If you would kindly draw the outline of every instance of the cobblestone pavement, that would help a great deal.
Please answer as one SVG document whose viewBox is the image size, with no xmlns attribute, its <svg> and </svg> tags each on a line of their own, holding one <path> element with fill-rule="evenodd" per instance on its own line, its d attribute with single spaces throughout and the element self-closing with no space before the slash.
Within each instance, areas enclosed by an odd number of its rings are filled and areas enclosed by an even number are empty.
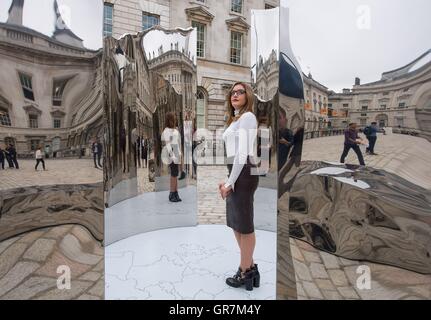
<svg viewBox="0 0 431 320">
<path fill-rule="evenodd" d="M 376 143 L 375 152 L 379 155 L 375 156 L 363 154 L 366 165 L 378 169 L 384 169 L 390 172 L 395 173 L 408 180 L 427 189 L 431 189 L 431 166 L 429 166 L 429 160 L 431 156 L 431 143 L 422 138 L 398 134 L 391 134 L 385 135 L 379 134 Z M 343 150 L 344 136 L 332 136 L 314 139 L 305 140 L 303 150 L 303 160 L 314 160 L 338 162 Z M 351 149 L 345 163 L 359 164 L 356 154 Z"/>
<path fill-rule="evenodd" d="M 86 229 L 80 226 L 65 225 L 57 227 L 46 228 L 31 232 L 0 242 L 0 300 L 17 299 L 23 300 L 32 299 L 44 299 L 67 300 L 74 299 L 97 300 L 103 299 L 104 293 L 104 251 L 100 243 L 96 241 Z M 65 274 L 64 271 L 57 273 L 57 268 L 63 265 L 70 267 L 71 283 L 70 289 L 61 290 L 57 288 L 58 277 Z"/>
<path fill-rule="evenodd" d="M 225 224 L 226 220 L 226 202 L 220 197 L 218 189 L 218 182 L 225 181 L 228 174 L 227 166 L 198 166 L 197 170 L 198 210 L 198 224 Z"/>
<path fill-rule="evenodd" d="M 298 299 L 302 300 L 315 299 L 325 299 L 329 300 L 344 299 L 381 300 L 392 299 L 396 300 L 403 299 L 431 299 L 431 275 L 425 275 L 394 267 L 367 262 L 347 260 L 318 250 L 305 242 L 291 238 L 291 249 L 296 275 Z M 371 289 L 359 289 L 357 283 L 359 278 L 364 271 L 357 268 L 361 266 L 369 267 L 371 279 Z"/>
<path fill-rule="evenodd" d="M 46 159 L 45 161 L 47 170 L 43 172 L 41 163 L 37 172 L 34 168 L 35 164 L 35 160 L 18 160 L 19 162 L 20 169 L 10 169 L 5 165 L 6 170 L 0 170 L 0 175 L 1 179 L 0 190 L 22 187 L 38 185 L 67 184 L 79 184 L 101 182 L 103 178 L 103 173 L 102 169 L 96 169 L 92 159 Z"/>
</svg>

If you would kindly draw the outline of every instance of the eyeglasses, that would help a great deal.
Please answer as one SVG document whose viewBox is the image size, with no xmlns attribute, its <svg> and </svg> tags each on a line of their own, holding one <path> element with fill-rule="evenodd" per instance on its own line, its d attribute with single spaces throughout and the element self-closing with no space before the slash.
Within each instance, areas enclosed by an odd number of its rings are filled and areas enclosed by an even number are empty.
<svg viewBox="0 0 431 320">
<path fill-rule="evenodd" d="M 234 96 L 240 96 L 246 93 L 246 91 L 242 89 L 238 90 L 231 91 L 231 94 L 229 95 Z"/>
</svg>

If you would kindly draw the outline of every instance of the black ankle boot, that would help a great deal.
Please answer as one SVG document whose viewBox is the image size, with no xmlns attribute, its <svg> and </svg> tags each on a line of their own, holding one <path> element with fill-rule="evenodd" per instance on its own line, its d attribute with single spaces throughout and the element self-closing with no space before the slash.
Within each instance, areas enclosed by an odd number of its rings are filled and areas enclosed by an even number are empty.
<svg viewBox="0 0 431 320">
<path fill-rule="evenodd" d="M 241 272 L 243 271 L 239 268 L 236 274 L 232 277 L 227 278 L 226 280 L 226 284 L 232 287 L 237 288 L 238 288 L 244 285 L 246 290 L 248 291 L 252 291 L 253 289 L 255 275 L 255 271 L 251 269 L 247 269 L 244 273 Z"/>
<path fill-rule="evenodd" d="M 253 286 L 257 288 L 260 286 L 260 274 L 258 270 L 258 266 L 259 265 L 255 264 L 250 268 L 255 272 L 255 275 L 253 281 Z"/>
<path fill-rule="evenodd" d="M 174 192 L 170 192 L 169 197 L 169 201 L 174 202 L 178 202 L 175 197 L 175 193 Z"/>
<path fill-rule="evenodd" d="M 174 194 L 174 196 L 177 201 L 178 202 L 183 200 L 179 197 L 178 191 L 175 191 Z"/>
</svg>

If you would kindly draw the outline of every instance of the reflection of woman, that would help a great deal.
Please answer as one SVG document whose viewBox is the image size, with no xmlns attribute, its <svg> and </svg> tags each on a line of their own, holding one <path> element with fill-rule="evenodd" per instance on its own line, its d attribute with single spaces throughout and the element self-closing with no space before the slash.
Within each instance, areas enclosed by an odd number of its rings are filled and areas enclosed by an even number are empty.
<svg viewBox="0 0 431 320">
<path fill-rule="evenodd" d="M 172 112 L 167 112 L 165 118 L 165 124 L 166 126 L 162 134 L 162 141 L 166 142 L 166 146 L 169 156 L 170 183 L 170 188 L 169 201 L 173 202 L 177 202 L 182 201 L 179 196 L 178 191 L 179 162 L 181 158 L 181 140 L 180 133 L 176 127 L 176 115 Z"/>
<path fill-rule="evenodd" d="M 252 290 L 254 286 L 259 287 L 260 276 L 256 265 L 253 261 L 253 254 L 256 240 L 255 238 L 253 218 L 253 204 L 254 194 L 257 188 L 259 179 L 257 175 L 252 175 L 251 172 L 252 165 L 250 159 L 253 155 L 253 145 L 256 138 L 257 120 L 253 113 L 254 97 L 251 88 L 247 84 L 241 83 L 236 83 L 230 91 L 227 98 L 229 111 L 228 127 L 224 132 L 223 136 L 226 146 L 228 161 L 229 177 L 226 183 L 220 183 L 219 188 L 221 195 L 226 201 L 226 211 L 227 225 L 232 228 L 239 246 L 241 255 L 240 266 L 236 274 L 232 277 L 226 279 L 226 283 L 230 286 L 235 287 L 245 286 L 247 290 Z"/>
</svg>

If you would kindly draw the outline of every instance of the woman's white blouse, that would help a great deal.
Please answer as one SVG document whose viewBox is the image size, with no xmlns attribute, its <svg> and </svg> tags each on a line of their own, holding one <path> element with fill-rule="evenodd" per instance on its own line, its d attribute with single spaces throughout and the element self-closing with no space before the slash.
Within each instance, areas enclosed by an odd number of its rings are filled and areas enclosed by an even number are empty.
<svg viewBox="0 0 431 320">
<path fill-rule="evenodd" d="M 174 163 L 179 163 L 182 154 L 181 151 L 181 137 L 179 132 L 177 129 L 171 128 L 166 127 L 162 133 L 161 140 L 164 142 L 169 155 L 170 159 L 174 161 Z"/>
<path fill-rule="evenodd" d="M 234 185 L 247 161 L 247 156 L 254 156 L 254 149 L 257 133 L 257 120 L 255 116 L 252 112 L 246 112 L 236 121 L 231 123 L 229 127 L 223 132 L 223 138 L 226 148 L 226 153 L 228 158 L 234 157 L 232 169 L 229 177 L 225 185 L 226 188 L 230 186 L 234 189 Z"/>
</svg>

